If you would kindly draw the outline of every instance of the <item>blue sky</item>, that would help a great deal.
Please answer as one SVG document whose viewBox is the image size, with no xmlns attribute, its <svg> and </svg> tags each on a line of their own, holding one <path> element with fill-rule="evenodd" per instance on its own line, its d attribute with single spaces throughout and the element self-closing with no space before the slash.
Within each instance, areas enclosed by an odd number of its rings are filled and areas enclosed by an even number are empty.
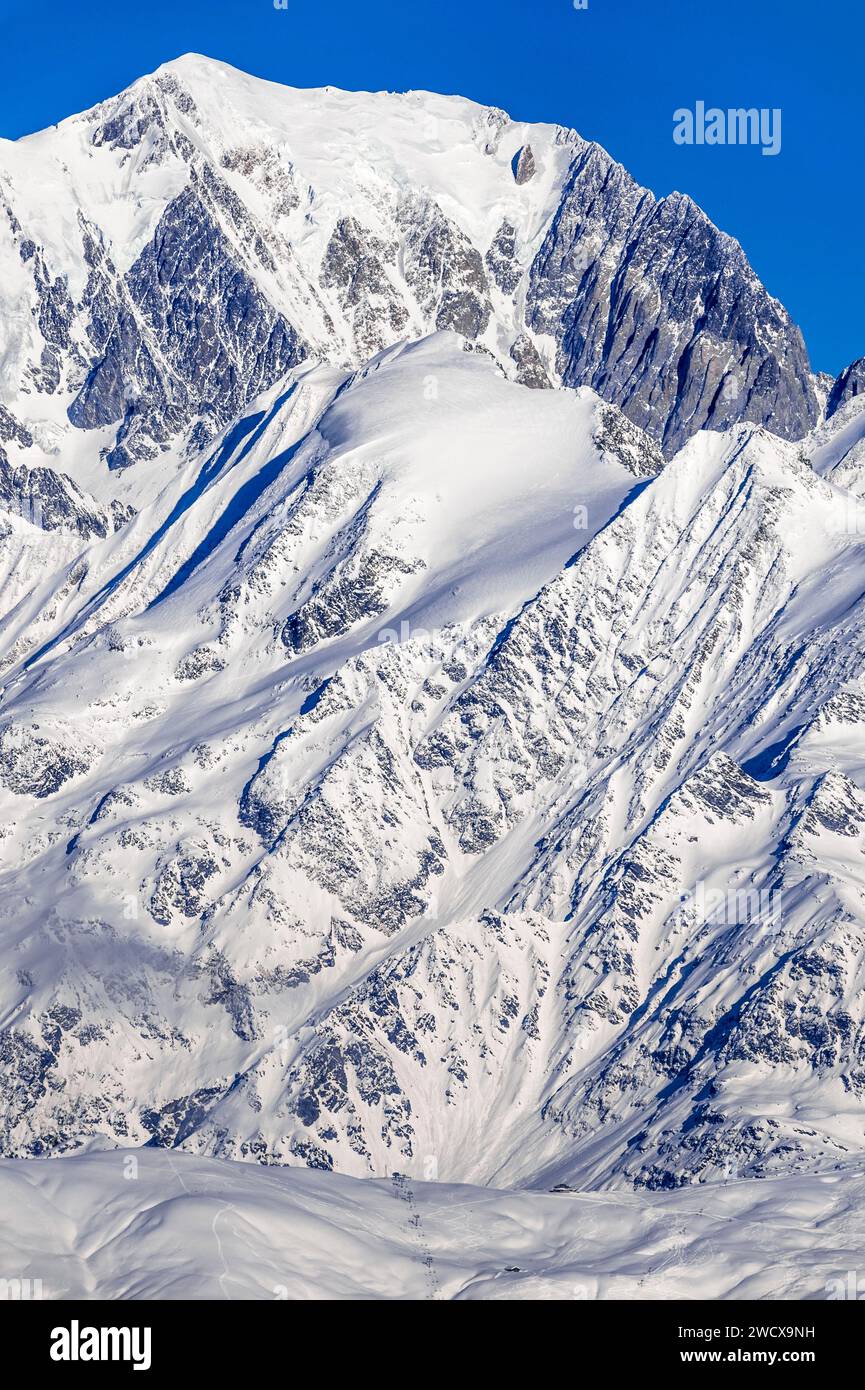
<svg viewBox="0 0 865 1390">
<path fill-rule="evenodd" d="M 572 0 L 391 0 L 288 0 L 288 9 L 277 10 L 270 0 L 42 0 L 0 0 L 0 52 L 4 53 L 0 105 L 0 135 L 10 138 L 41 128 L 115 93 L 144 72 L 187 50 L 202 52 L 268 78 L 299 86 L 331 85 L 373 89 L 425 88 L 462 94 L 504 108 L 520 119 L 559 121 L 598 141 L 658 195 L 678 188 L 696 198 L 718 225 L 738 238 L 767 287 L 785 303 L 804 332 L 815 367 L 834 372 L 865 352 L 865 182 L 862 175 L 861 65 L 865 42 L 865 12 L 854 0 L 631 0 L 589 0 L 587 10 L 575 10 Z M 682 146 L 672 142 L 673 111 L 700 101 L 719 107 L 782 108 L 782 147 L 777 157 L 766 157 L 755 147 Z"/>
</svg>

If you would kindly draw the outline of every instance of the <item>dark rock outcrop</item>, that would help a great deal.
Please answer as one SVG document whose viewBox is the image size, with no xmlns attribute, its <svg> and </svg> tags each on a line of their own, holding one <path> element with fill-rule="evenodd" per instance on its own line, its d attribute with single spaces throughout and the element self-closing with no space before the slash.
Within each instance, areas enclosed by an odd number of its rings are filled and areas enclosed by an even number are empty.
<svg viewBox="0 0 865 1390">
<path fill-rule="evenodd" d="M 865 393 L 865 356 L 856 360 L 841 372 L 834 382 L 829 394 L 826 407 L 826 417 L 830 418 L 834 413 L 850 400 Z"/>
<path fill-rule="evenodd" d="M 531 269 L 526 321 L 533 331 L 554 335 L 558 345 L 558 367 L 565 385 L 589 385 L 659 441 L 669 457 L 699 428 L 721 429 L 743 419 L 761 424 L 785 439 L 799 439 L 817 422 L 818 404 L 803 338 L 781 305 L 768 294 L 751 269 L 739 244 L 718 230 L 690 199 L 677 193 L 658 202 L 596 146 L 587 144 L 576 154 L 558 210 Z"/>
<path fill-rule="evenodd" d="M 163 444 L 198 417 L 197 441 L 202 443 L 241 412 L 246 404 L 304 358 L 305 351 L 295 330 L 270 305 L 242 266 L 207 201 L 203 181 L 195 179 L 166 209 L 149 244 L 124 278 L 123 294 L 105 349 L 69 410 L 70 422 L 83 429 L 119 424 L 116 442 L 107 459 L 111 468 L 122 468 L 143 457 L 152 457 Z"/>
</svg>

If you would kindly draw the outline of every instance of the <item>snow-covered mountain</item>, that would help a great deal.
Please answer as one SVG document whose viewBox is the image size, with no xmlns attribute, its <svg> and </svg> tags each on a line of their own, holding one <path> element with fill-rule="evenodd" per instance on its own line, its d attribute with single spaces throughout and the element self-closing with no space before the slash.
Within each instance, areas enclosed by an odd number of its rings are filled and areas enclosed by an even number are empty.
<svg viewBox="0 0 865 1390">
<path fill-rule="evenodd" d="M 798 330 L 752 274 L 739 247 L 678 194 L 657 203 L 600 149 L 559 128 L 528 126 L 454 97 L 290 91 L 187 57 L 84 116 L 0 150 L 0 312 L 6 331 L 0 368 L 0 950 L 0 1153 L 24 1158 L 147 1144 L 224 1158 L 496 1186 L 663 1189 L 705 1180 L 812 1172 L 862 1159 L 865 1148 L 865 722 L 863 573 L 865 425 L 861 362 L 830 384 L 812 376 Z"/>
<path fill-rule="evenodd" d="M 754 275 L 737 243 L 718 231 L 689 199 L 676 193 L 658 202 L 599 147 L 562 128 L 514 122 L 502 111 L 428 93 L 378 94 L 292 90 L 245 76 L 223 64 L 189 55 L 144 78 L 118 97 L 39 135 L 0 147 L 0 312 L 5 329 L 2 361 L 7 430 L 22 426 L 44 452 L 93 456 L 97 437 L 110 470 L 151 459 L 193 424 L 196 444 L 210 439 L 289 369 L 310 356 L 353 367 L 396 340 L 447 328 L 461 333 L 526 385 L 590 385 L 672 452 L 696 431 L 750 420 L 792 440 L 806 434 L 819 417 L 820 382 L 811 374 L 800 333 Z"/>
</svg>

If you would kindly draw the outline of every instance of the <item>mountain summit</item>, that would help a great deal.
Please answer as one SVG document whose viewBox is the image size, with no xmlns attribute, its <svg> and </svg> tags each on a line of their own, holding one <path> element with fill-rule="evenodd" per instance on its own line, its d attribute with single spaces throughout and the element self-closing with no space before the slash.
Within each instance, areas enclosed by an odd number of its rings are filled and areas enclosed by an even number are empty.
<svg viewBox="0 0 865 1390">
<path fill-rule="evenodd" d="M 94 431 L 113 471 L 153 457 L 193 426 L 197 445 L 211 438 L 256 396 L 305 358 L 353 367 L 392 342 L 450 328 L 492 356 L 510 378 L 532 387 L 589 385 L 672 453 L 696 431 L 749 421 L 790 440 L 802 437 L 818 420 L 820 385 L 811 374 L 800 333 L 754 275 L 737 243 L 717 230 L 691 200 L 678 194 L 656 201 L 598 146 L 561 127 L 513 122 L 503 111 L 428 93 L 378 94 L 293 90 L 246 76 L 223 64 L 189 54 L 141 80 L 119 96 L 38 136 L 0 145 L 0 247 L 4 321 L 16 326 L 4 354 L 4 403 L 21 429 L 49 450 L 62 436 L 64 451 L 91 453 Z"/>
</svg>

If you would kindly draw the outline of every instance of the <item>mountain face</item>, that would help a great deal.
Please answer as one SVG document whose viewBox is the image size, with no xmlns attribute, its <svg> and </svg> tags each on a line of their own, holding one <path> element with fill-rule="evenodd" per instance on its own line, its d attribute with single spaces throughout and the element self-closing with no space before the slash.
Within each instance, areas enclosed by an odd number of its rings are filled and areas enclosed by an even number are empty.
<svg viewBox="0 0 865 1390">
<path fill-rule="evenodd" d="M 657 202 L 596 147 L 559 128 L 525 126 L 456 98 L 278 89 L 201 59 L 183 59 L 88 114 L 0 151 L 3 355 L 0 421 L 0 1016 L 0 1154 L 26 1157 L 141 1144 L 275 1164 L 499 1185 L 663 1189 L 720 1177 L 763 1177 L 861 1159 L 865 1094 L 865 687 L 862 682 L 865 417 L 857 363 L 827 391 L 810 373 L 799 333 L 751 273 L 739 248 L 680 195 Z"/>
<path fill-rule="evenodd" d="M 52 447 L 92 449 L 95 431 L 110 470 L 152 459 L 194 425 L 193 442 L 204 444 L 307 355 L 353 367 L 398 339 L 451 328 L 492 354 L 512 378 L 533 386 L 589 384 L 672 453 L 700 428 L 754 422 L 787 439 L 801 438 L 818 420 L 818 397 L 800 333 L 754 276 L 740 248 L 681 194 L 656 201 L 599 147 L 562 128 L 514 123 L 503 112 L 451 97 L 292 91 L 245 77 L 217 63 L 190 57 L 169 65 L 108 102 L 43 134 L 0 147 L 0 264 L 3 274 L 4 390 Z M 92 437 L 71 443 L 69 426 Z"/>
</svg>

